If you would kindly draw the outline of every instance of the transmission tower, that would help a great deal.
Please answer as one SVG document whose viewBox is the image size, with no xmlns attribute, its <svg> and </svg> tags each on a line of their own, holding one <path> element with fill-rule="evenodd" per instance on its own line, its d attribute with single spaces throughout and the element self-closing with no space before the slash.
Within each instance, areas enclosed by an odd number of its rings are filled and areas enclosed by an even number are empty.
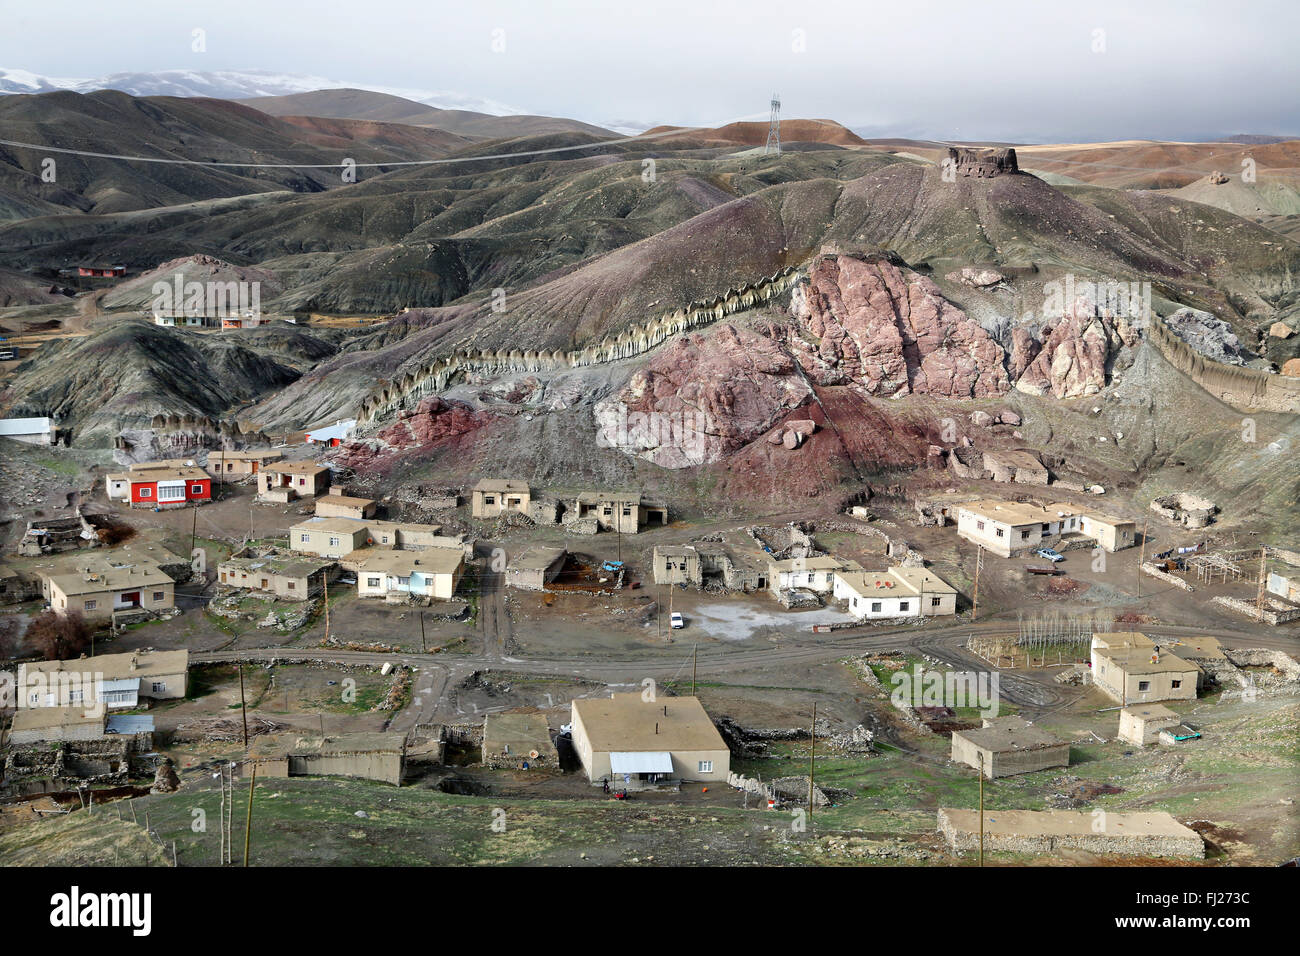
<svg viewBox="0 0 1300 956">
<path fill-rule="evenodd" d="M 774 94 L 771 103 L 771 114 L 768 137 L 764 152 L 766 154 L 774 150 L 776 154 L 780 155 L 780 103 L 779 94 Z"/>
</svg>

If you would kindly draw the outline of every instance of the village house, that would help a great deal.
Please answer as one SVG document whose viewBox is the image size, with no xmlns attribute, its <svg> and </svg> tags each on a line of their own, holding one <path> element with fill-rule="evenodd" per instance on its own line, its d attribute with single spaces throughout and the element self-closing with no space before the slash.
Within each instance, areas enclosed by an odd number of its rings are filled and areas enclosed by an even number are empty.
<svg viewBox="0 0 1300 956">
<path fill-rule="evenodd" d="M 952 732 L 951 760 L 968 765 L 991 779 L 1069 765 L 1069 742 L 1017 716 L 985 718 L 981 728 Z"/>
<path fill-rule="evenodd" d="M 126 472 L 112 473 L 106 476 L 106 488 L 109 499 L 127 501 L 131 507 L 179 507 L 189 504 L 211 501 L 211 476 L 191 458 L 132 464 Z"/>
<path fill-rule="evenodd" d="M 141 612 L 157 613 L 174 608 L 174 580 L 153 562 L 124 563 L 118 558 L 82 560 L 74 572 L 43 574 L 43 596 L 57 614 L 79 613 L 89 622 L 105 622 L 115 620 L 121 615 L 133 617 Z"/>
<path fill-rule="evenodd" d="M 420 600 L 450 600 L 454 595 L 464 570 L 465 556 L 462 547 L 450 548 L 431 548 L 414 551 L 373 549 L 361 553 L 356 570 L 358 595 L 362 597 L 380 597 L 391 600 L 411 599 Z"/>
<path fill-rule="evenodd" d="M 965 503 L 957 506 L 957 528 L 960 536 L 1003 557 L 1010 557 L 1031 552 L 1041 547 L 1063 548 L 1072 540 L 1090 539 L 1105 550 L 1113 551 L 1132 546 L 1136 539 L 1136 526 L 1134 522 L 1109 516 L 1064 502 L 1044 506 L 1035 503 L 986 500 Z"/>
<path fill-rule="evenodd" d="M 403 733 L 359 732 L 325 736 L 284 734 L 259 736 L 251 741 L 241 771 L 248 774 L 255 765 L 258 777 L 283 778 L 303 776 L 335 776 L 373 780 L 400 786 L 405 766 L 406 738 Z"/>
<path fill-rule="evenodd" d="M 563 548 L 533 547 L 525 550 L 508 563 L 505 572 L 505 579 L 507 586 L 536 591 L 542 591 L 560 575 L 567 557 L 567 551 Z"/>
<path fill-rule="evenodd" d="M 289 538 L 291 550 L 331 558 L 340 558 L 374 543 L 367 523 L 350 518 L 315 516 L 290 527 Z"/>
<path fill-rule="evenodd" d="M 329 466 L 308 461 L 273 463 L 261 468 L 257 476 L 259 498 L 284 504 L 296 497 L 316 496 L 324 492 L 332 484 L 332 474 Z"/>
<path fill-rule="evenodd" d="M 1160 732 L 1169 728 L 1175 727 L 1181 722 L 1181 718 L 1171 710 L 1161 704 L 1150 704 L 1121 708 L 1117 738 L 1139 747 L 1147 746 L 1158 742 Z"/>
<path fill-rule="evenodd" d="M 56 707 L 105 707 L 111 709 L 135 709 L 144 700 L 180 699 L 187 694 L 188 650 L 155 652 L 143 651 L 85 657 L 74 660 L 20 663 L 16 681 L 19 708 Z"/>
<path fill-rule="evenodd" d="M 836 572 L 861 571 L 861 567 L 855 560 L 829 555 L 812 556 L 779 560 L 768 558 L 768 574 L 769 588 L 774 594 L 795 589 L 813 591 L 820 594 L 833 594 Z"/>
<path fill-rule="evenodd" d="M 956 613 L 957 591 L 931 570 L 921 568 L 891 567 L 884 571 L 837 571 L 834 576 L 833 597 L 847 603 L 848 611 L 858 618 L 875 618 L 952 615 Z"/>
<path fill-rule="evenodd" d="M 715 725 L 696 697 L 663 697 L 647 702 L 638 691 L 604 697 L 572 700 L 571 711 L 572 742 L 590 782 L 598 785 L 607 780 L 613 787 L 635 789 L 655 786 L 661 782 L 683 781 L 726 782 L 730 768 L 730 753 Z"/>
<path fill-rule="evenodd" d="M 571 499 L 566 515 L 572 515 L 574 521 L 593 517 L 600 529 L 625 534 L 635 534 L 646 524 L 666 525 L 668 520 L 666 507 L 645 502 L 639 492 L 589 491 L 580 493 Z"/>
<path fill-rule="evenodd" d="M 1014 450 L 984 451 L 983 462 L 984 471 L 989 473 L 994 481 L 1007 482 L 1045 486 L 1050 482 L 1047 468 L 1031 452 Z"/>
<path fill-rule="evenodd" d="M 653 578 L 656 585 L 686 585 L 699 586 L 703 579 L 700 556 L 695 547 L 687 545 L 657 545 L 653 550 L 652 560 Z"/>
<path fill-rule="evenodd" d="M 325 517 L 344 517 L 358 519 L 369 519 L 375 516 L 379 504 L 375 500 L 345 495 L 342 486 L 331 486 L 327 493 L 317 498 L 315 504 L 315 515 Z"/>
<path fill-rule="evenodd" d="M 122 264 L 113 264 L 111 265 L 81 265 L 77 267 L 77 274 L 82 277 L 122 277 L 126 275 L 127 267 Z"/>
<path fill-rule="evenodd" d="M 246 548 L 220 563 L 217 569 L 219 583 L 225 586 L 256 591 L 289 601 L 305 601 L 323 591 L 327 577 L 333 579 L 336 566 L 331 560 L 273 551 L 259 553 L 253 549 Z"/>
<path fill-rule="evenodd" d="M 213 477 L 239 479 L 258 474 L 263 467 L 277 463 L 283 459 L 283 453 L 277 450 L 264 449 L 260 450 L 229 451 L 223 450 L 208 452 L 205 468 Z"/>
<path fill-rule="evenodd" d="M 1123 705 L 1171 700 L 1195 700 L 1202 672 L 1196 664 L 1178 657 L 1139 632 L 1115 632 L 1111 633 L 1095 633 L 1092 638 L 1091 661 L 1092 682 L 1100 690 Z"/>
<path fill-rule="evenodd" d="M 18 418 L 0 419 L 0 437 L 28 444 L 39 445 L 55 445 L 57 437 L 57 428 L 52 419 L 48 417 Z"/>
<path fill-rule="evenodd" d="M 337 421 L 334 425 L 308 431 L 304 436 L 304 441 L 310 444 L 322 444 L 332 447 L 336 447 L 349 438 L 357 423 L 356 419 Z"/>
<path fill-rule="evenodd" d="M 528 484 L 522 481 L 509 479 L 485 479 L 479 481 L 471 491 L 471 513 L 473 518 L 488 519 L 497 517 L 505 511 L 515 511 L 521 514 L 528 514 L 531 495 Z"/>
<path fill-rule="evenodd" d="M 146 750 L 152 749 L 154 718 L 148 715 L 109 715 L 97 706 L 89 708 L 79 705 L 22 708 L 15 713 L 8 736 L 8 742 L 15 746 L 81 741 L 93 741 L 111 737 L 117 739 L 126 738 L 143 745 L 133 749 Z"/>
</svg>

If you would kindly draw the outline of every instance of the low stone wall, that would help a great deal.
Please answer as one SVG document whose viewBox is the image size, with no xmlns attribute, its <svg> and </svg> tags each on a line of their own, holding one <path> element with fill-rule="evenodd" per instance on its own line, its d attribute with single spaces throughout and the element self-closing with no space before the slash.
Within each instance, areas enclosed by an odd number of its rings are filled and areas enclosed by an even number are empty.
<svg viewBox="0 0 1300 956">
<path fill-rule="evenodd" d="M 1262 614 L 1255 603 L 1224 596 L 1217 596 L 1213 598 L 1213 603 L 1219 604 L 1248 617 L 1258 620 L 1262 619 L 1265 623 L 1276 625 L 1300 619 L 1300 608 L 1285 610 L 1278 610 L 1267 606 L 1262 610 Z"/>
<path fill-rule="evenodd" d="M 1143 817 L 1167 817 L 1171 824 L 1177 824 L 1168 814 L 1124 814 L 1107 812 L 1104 817 L 1092 819 L 1086 814 L 1075 815 L 1086 822 L 1065 832 L 1047 825 L 1050 817 L 1041 818 L 1045 825 L 1040 829 L 1030 822 L 1019 833 L 991 832 L 986 828 L 984 843 L 986 850 L 1038 855 L 1050 854 L 1061 849 L 1079 850 L 1100 855 L 1116 855 L 1176 859 L 1204 859 L 1204 840 L 1190 828 L 1182 827 L 1187 833 L 1145 832 L 1138 822 Z M 956 852 L 978 852 L 980 848 L 978 811 L 939 809 L 938 814 L 938 829 Z M 1105 827 L 1100 833 L 1091 828 L 1095 821 Z M 991 811 L 985 817 L 998 816 L 1005 818 L 1008 814 Z M 1127 828 L 1127 832 L 1120 832 L 1120 824 Z"/>
<path fill-rule="evenodd" d="M 1146 562 L 1141 565 L 1142 571 L 1146 574 L 1153 577 L 1175 586 L 1185 591 L 1190 592 L 1196 590 L 1193 586 L 1181 578 L 1166 572 L 1150 562 Z"/>
</svg>

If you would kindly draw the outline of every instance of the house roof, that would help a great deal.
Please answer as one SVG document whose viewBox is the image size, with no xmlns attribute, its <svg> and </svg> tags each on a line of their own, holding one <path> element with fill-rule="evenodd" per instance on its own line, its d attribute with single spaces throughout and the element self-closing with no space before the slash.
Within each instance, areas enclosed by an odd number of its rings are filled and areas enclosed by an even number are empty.
<svg viewBox="0 0 1300 956">
<path fill-rule="evenodd" d="M 838 571 L 836 576 L 862 597 L 897 596 L 901 594 L 918 595 L 924 590 L 927 595 L 955 594 L 956 590 L 931 570 L 920 568 L 891 567 L 885 571 Z"/>
<path fill-rule="evenodd" d="M 529 493 L 529 484 L 525 481 L 510 479 L 494 479 L 484 478 L 477 483 L 472 490 L 480 492 L 498 492 Z"/>
<path fill-rule="evenodd" d="M 642 495 L 640 491 L 603 491 L 598 490 L 582 492 L 574 496 L 574 500 L 586 504 L 608 503 L 613 504 L 641 504 Z"/>
<path fill-rule="evenodd" d="M 250 460 L 265 461 L 283 458 L 283 451 L 268 449 L 261 450 L 227 451 L 218 450 L 208 452 L 208 464 L 218 461 L 231 461 Z"/>
<path fill-rule="evenodd" d="M 991 721 L 989 725 L 981 728 L 957 731 L 952 735 L 968 741 L 977 747 L 995 753 L 1040 749 L 1064 745 L 1069 742 L 1016 716 Z"/>
<path fill-rule="evenodd" d="M 345 507 L 362 508 L 377 504 L 376 500 L 339 494 L 329 494 L 316 499 L 315 505 L 318 509 L 322 503 L 340 505 Z"/>
<path fill-rule="evenodd" d="M 218 570 L 230 568 L 248 572 L 256 572 L 296 578 L 306 578 L 333 564 L 333 560 L 306 558 L 300 552 L 290 554 L 270 554 L 254 556 L 232 556 L 219 564 Z"/>
<path fill-rule="evenodd" d="M 1157 653 L 1153 647 L 1129 647 L 1094 648 L 1095 654 L 1112 662 L 1129 674 L 1175 673 L 1184 673 L 1198 671 L 1197 665 L 1163 649 Z"/>
<path fill-rule="evenodd" d="M 188 667 L 188 649 L 173 651 L 143 651 L 78 658 L 74 660 L 34 662 L 23 665 L 26 673 L 37 672 L 47 674 L 66 672 L 90 672 L 101 675 L 104 680 L 147 678 L 185 673 Z"/>
<path fill-rule="evenodd" d="M 356 418 L 337 422 L 332 425 L 310 430 L 305 433 L 305 441 L 327 441 L 336 439 L 342 440 L 347 438 L 357 424 Z"/>
<path fill-rule="evenodd" d="M 291 531 L 338 532 L 350 534 L 354 534 L 359 531 L 368 533 L 371 523 L 364 520 L 342 516 L 314 516 L 291 526 Z"/>
<path fill-rule="evenodd" d="M 152 733 L 155 729 L 154 718 L 150 715 L 123 714 L 108 716 L 105 721 L 105 734 L 122 734 L 127 735 L 141 733 Z"/>
<path fill-rule="evenodd" d="M 11 727 L 11 732 L 46 730 L 58 727 L 67 727 L 98 724 L 102 725 L 104 718 L 103 712 L 97 714 L 93 711 L 89 711 L 83 706 L 58 706 L 56 707 L 35 707 L 18 709 L 14 714 Z"/>
<path fill-rule="evenodd" d="M 135 587 L 150 587 L 174 583 L 173 579 L 152 562 L 145 561 L 133 564 L 114 564 L 107 562 L 89 563 L 83 566 L 84 570 L 47 576 L 50 584 L 66 595 L 80 595 L 119 591 Z"/>
<path fill-rule="evenodd" d="M 1161 704 L 1145 704 L 1143 705 L 1126 707 L 1121 709 L 1121 716 L 1135 717 L 1144 721 L 1152 720 L 1177 719 L 1178 715 L 1168 708 Z"/>
<path fill-rule="evenodd" d="M 661 556 L 668 557 L 687 557 L 698 556 L 698 551 L 696 547 L 688 545 L 655 545 L 653 554 L 657 557 Z M 721 543 L 712 543 L 717 545 L 717 549 L 721 551 L 722 547 Z"/>
<path fill-rule="evenodd" d="M 398 733 L 372 732 L 357 732 L 322 737 L 318 735 L 275 734 L 258 736 L 251 741 L 247 751 L 250 759 L 275 759 L 293 756 L 327 756 L 375 753 L 388 754 L 402 754 L 405 750 L 405 735 Z"/>
<path fill-rule="evenodd" d="M 179 468 L 155 468 L 131 472 L 126 476 L 132 484 L 139 484 L 166 481 L 210 480 L 208 473 L 201 468 L 189 466 L 183 466 Z"/>
<path fill-rule="evenodd" d="M 373 549 L 357 552 L 359 570 L 366 572 L 393 573 L 403 575 L 417 572 L 429 574 L 453 574 L 464 562 L 464 551 L 460 548 L 431 548 L 422 550 L 403 550 Z"/>
<path fill-rule="evenodd" d="M 37 434 L 50 431 L 52 427 L 51 419 L 47 417 L 31 417 L 29 418 L 22 418 L 0 419 L 0 436 Z"/>
<path fill-rule="evenodd" d="M 769 563 L 774 572 L 801 571 L 810 571 L 861 570 L 860 566 L 856 561 L 846 558 L 838 558 L 832 555 L 823 555 L 814 557 L 796 558 L 781 560 L 770 559 Z"/>
<path fill-rule="evenodd" d="M 484 722 L 483 745 L 486 751 L 495 753 L 504 752 L 508 746 L 511 754 L 525 754 L 534 749 L 544 752 L 550 752 L 554 750 L 546 715 L 539 713 L 500 713 L 486 715 Z"/>
<path fill-rule="evenodd" d="M 545 570 L 557 561 L 563 559 L 568 552 L 562 548 L 534 547 L 526 550 L 517 556 L 507 567 L 507 571 L 530 571 Z"/>
<path fill-rule="evenodd" d="M 304 475 L 317 475 L 330 470 L 327 465 L 309 461 L 294 461 L 290 462 L 280 462 L 263 468 L 261 473 L 278 473 Z"/>
<path fill-rule="evenodd" d="M 633 752 L 675 750 L 725 750 L 727 746 L 697 697 L 672 697 L 646 702 L 639 691 L 605 697 L 574 700 L 573 707 L 585 730 L 592 750 L 596 752 Z"/>
</svg>

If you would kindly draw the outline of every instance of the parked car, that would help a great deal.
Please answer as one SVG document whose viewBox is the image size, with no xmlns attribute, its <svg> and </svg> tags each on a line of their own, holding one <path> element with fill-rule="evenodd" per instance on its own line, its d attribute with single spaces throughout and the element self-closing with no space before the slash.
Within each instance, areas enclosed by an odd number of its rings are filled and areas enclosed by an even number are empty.
<svg viewBox="0 0 1300 956">
<path fill-rule="evenodd" d="M 1064 560 L 1064 556 L 1053 549 L 1044 547 L 1036 550 L 1034 554 L 1055 563 Z"/>
<path fill-rule="evenodd" d="M 670 616 L 670 624 L 671 628 L 676 629 L 683 628 L 685 625 L 684 618 L 680 612 L 673 612 Z"/>
</svg>

